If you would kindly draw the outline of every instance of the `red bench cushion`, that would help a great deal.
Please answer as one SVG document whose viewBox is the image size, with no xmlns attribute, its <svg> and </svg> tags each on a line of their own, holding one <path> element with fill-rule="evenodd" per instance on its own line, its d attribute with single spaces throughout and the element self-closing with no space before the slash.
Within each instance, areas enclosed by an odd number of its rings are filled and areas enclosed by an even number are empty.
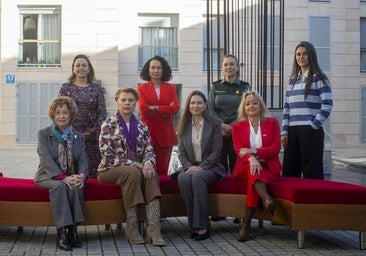
<svg viewBox="0 0 366 256">
<path fill-rule="evenodd" d="M 45 202 L 49 201 L 48 190 L 39 186 L 35 185 L 33 179 L 21 178 L 0 177 L 0 201 L 18 201 L 41 202 Z M 122 198 L 121 193 L 120 186 L 113 184 L 109 184 L 99 183 L 96 178 L 89 178 L 86 183 L 85 196 L 85 200 L 107 200 L 118 199 Z M 235 194 L 245 194 L 245 184 L 243 181 L 239 180 L 233 176 L 228 176 L 227 179 L 216 182 L 209 186 L 209 192 L 212 193 Z M 178 183 L 176 180 L 172 180 L 169 176 L 160 176 L 159 179 L 162 194 L 180 194 Z"/>
<path fill-rule="evenodd" d="M 86 181 L 85 194 L 85 200 L 89 201 L 98 200 L 109 200 L 118 199 L 122 198 L 121 191 L 121 189 L 119 185 L 113 184 L 100 183 L 96 178 L 90 178 Z"/>
<path fill-rule="evenodd" d="M 278 181 L 268 184 L 268 190 L 272 197 L 284 199 L 294 203 L 315 204 L 366 204 L 366 187 L 340 182 L 322 180 L 299 178 L 283 177 Z"/>
<path fill-rule="evenodd" d="M 244 181 L 240 180 L 233 175 L 228 175 L 224 180 L 220 180 L 209 185 L 208 188 L 209 193 L 228 194 L 246 194 L 246 185 Z M 178 194 L 180 193 L 179 186 L 177 180 L 172 179 L 168 176 L 159 176 L 160 184 L 162 194 Z"/>
<path fill-rule="evenodd" d="M 272 197 L 284 199 L 296 203 L 319 204 L 366 204 L 366 187 L 346 183 L 322 180 L 306 179 L 283 177 L 278 181 L 268 184 L 268 190 Z M 35 185 L 32 179 L 2 177 L 0 174 L 0 201 L 17 201 L 40 202 L 45 202 L 49 201 L 48 190 Z M 89 178 L 86 183 L 86 189 L 85 200 L 102 200 L 121 199 L 121 195 L 120 186 L 113 184 L 104 184 L 100 183 L 94 178 Z M 221 180 L 208 186 L 209 193 L 228 194 L 246 194 L 246 189 L 245 182 L 229 174 L 225 180 Z M 160 176 L 160 185 L 162 194 L 180 194 L 179 189 L 178 182 L 172 179 L 168 176 Z"/>
<path fill-rule="evenodd" d="M 16 201 L 39 202 L 44 202 L 49 201 L 49 197 L 48 190 L 44 188 L 37 187 L 32 179 L 16 178 L 0 177 L 0 201 Z"/>
<path fill-rule="evenodd" d="M 229 175 L 223 180 L 221 180 L 217 182 L 215 182 L 209 185 L 208 189 L 209 193 L 228 194 L 241 194 L 245 195 L 246 193 L 246 182 L 240 179 L 233 175 Z"/>
<path fill-rule="evenodd" d="M 20 178 L 15 178 L 1 177 L 0 175 L 0 201 L 17 201 L 40 202 L 49 202 L 49 194 L 47 189 L 37 186 L 32 179 Z M 86 181 L 85 200 L 107 200 L 118 199 L 122 197 L 119 186 L 112 184 L 103 184 L 98 182 L 96 178 L 91 178 Z"/>
</svg>

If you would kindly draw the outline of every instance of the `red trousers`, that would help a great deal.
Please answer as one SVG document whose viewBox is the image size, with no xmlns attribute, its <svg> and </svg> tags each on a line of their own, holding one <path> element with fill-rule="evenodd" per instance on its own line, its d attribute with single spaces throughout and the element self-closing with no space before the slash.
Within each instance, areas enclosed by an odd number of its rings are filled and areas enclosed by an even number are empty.
<svg viewBox="0 0 366 256">
<path fill-rule="evenodd" d="M 261 163 L 262 167 L 262 172 L 261 170 L 260 174 L 257 173 L 253 175 L 250 174 L 250 166 L 249 162 L 248 162 L 243 165 L 242 164 L 242 168 L 235 170 L 237 171 L 233 174 L 235 175 L 239 178 L 244 180 L 247 184 L 247 190 L 246 207 L 255 208 L 257 208 L 259 203 L 260 199 L 259 195 L 254 187 L 254 185 L 256 181 L 260 181 L 264 183 L 265 184 L 269 182 L 274 181 L 280 178 L 280 173 L 275 172 L 277 173 L 271 172 L 271 171 L 266 163 Z"/>
</svg>

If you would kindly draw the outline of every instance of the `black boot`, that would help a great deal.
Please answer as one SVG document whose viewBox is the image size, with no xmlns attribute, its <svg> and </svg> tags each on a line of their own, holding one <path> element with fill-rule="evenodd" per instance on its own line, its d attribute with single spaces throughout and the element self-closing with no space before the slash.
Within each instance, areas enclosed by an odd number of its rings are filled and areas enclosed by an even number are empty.
<svg viewBox="0 0 366 256">
<path fill-rule="evenodd" d="M 68 226 L 68 230 L 67 234 L 69 242 L 71 243 L 72 247 L 81 248 L 82 246 L 82 241 L 79 239 L 77 231 L 77 225 L 75 224 L 76 225 Z"/>
<path fill-rule="evenodd" d="M 57 248 L 61 250 L 67 251 L 71 251 L 72 249 L 71 245 L 68 240 L 66 233 L 66 231 L 65 227 L 62 227 L 57 229 Z"/>
</svg>

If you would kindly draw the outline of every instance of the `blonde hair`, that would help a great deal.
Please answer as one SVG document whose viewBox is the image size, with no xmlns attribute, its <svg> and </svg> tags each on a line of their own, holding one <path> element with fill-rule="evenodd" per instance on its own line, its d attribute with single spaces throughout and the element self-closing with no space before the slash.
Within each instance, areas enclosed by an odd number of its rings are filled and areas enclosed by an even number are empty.
<svg viewBox="0 0 366 256">
<path fill-rule="evenodd" d="M 131 88 L 123 86 L 121 87 L 120 87 L 116 90 L 115 95 L 115 101 L 117 102 L 118 99 L 121 93 L 129 93 L 133 94 L 134 97 L 137 102 L 139 98 L 138 92 L 133 88 Z"/>
<path fill-rule="evenodd" d="M 246 98 L 250 95 L 254 96 L 258 101 L 260 105 L 261 109 L 260 118 L 262 122 L 263 120 L 267 119 L 265 118 L 270 116 L 270 114 L 267 107 L 266 106 L 264 101 L 260 95 L 255 91 L 248 91 L 243 94 L 240 104 L 238 108 L 238 119 L 239 121 L 244 120 L 248 120 L 247 114 L 245 112 L 245 108 Z"/>
</svg>

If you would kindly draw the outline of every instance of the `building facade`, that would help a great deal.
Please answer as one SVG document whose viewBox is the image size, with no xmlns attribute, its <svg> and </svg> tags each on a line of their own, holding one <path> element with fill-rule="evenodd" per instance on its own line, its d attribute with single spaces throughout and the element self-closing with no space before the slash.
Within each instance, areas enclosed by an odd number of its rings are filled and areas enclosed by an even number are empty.
<svg viewBox="0 0 366 256">
<path fill-rule="evenodd" d="M 11 147 L 36 144 L 36 132 L 49 123 L 46 113 L 47 102 L 57 94 L 59 88 L 71 73 L 71 65 L 74 56 L 81 53 L 89 56 L 98 78 L 105 89 L 108 112 L 115 112 L 114 91 L 121 86 L 135 87 L 143 81 L 139 78 L 139 71 L 146 60 L 156 54 L 162 55 L 167 58 L 173 70 L 173 78 L 172 83 L 176 84 L 180 101 L 184 103 L 188 93 L 195 89 L 207 91 L 206 34 L 207 1 L 218 3 L 212 0 L 159 0 L 155 1 L 141 0 L 108 1 L 93 3 L 86 1 L 56 0 L 0 0 L 0 7 L 0 138 L 0 147 Z M 366 140 L 366 1 L 354 0 L 335 0 L 325 1 L 294 0 L 282 2 L 284 6 L 283 43 L 283 65 L 284 83 L 280 85 L 286 87 L 293 60 L 294 49 L 299 41 L 312 41 L 316 47 L 322 67 L 331 81 L 334 99 L 334 108 L 327 129 L 331 143 L 350 145 L 362 145 Z M 260 5 L 263 1 L 231 0 L 246 5 Z M 281 0 L 268 0 L 276 4 Z M 258 88 L 258 84 L 253 84 L 253 88 Z M 246 65 L 256 65 L 256 63 L 247 63 Z M 218 75 L 220 70 L 214 70 Z M 226 2 L 221 0 L 219 4 Z"/>
</svg>

